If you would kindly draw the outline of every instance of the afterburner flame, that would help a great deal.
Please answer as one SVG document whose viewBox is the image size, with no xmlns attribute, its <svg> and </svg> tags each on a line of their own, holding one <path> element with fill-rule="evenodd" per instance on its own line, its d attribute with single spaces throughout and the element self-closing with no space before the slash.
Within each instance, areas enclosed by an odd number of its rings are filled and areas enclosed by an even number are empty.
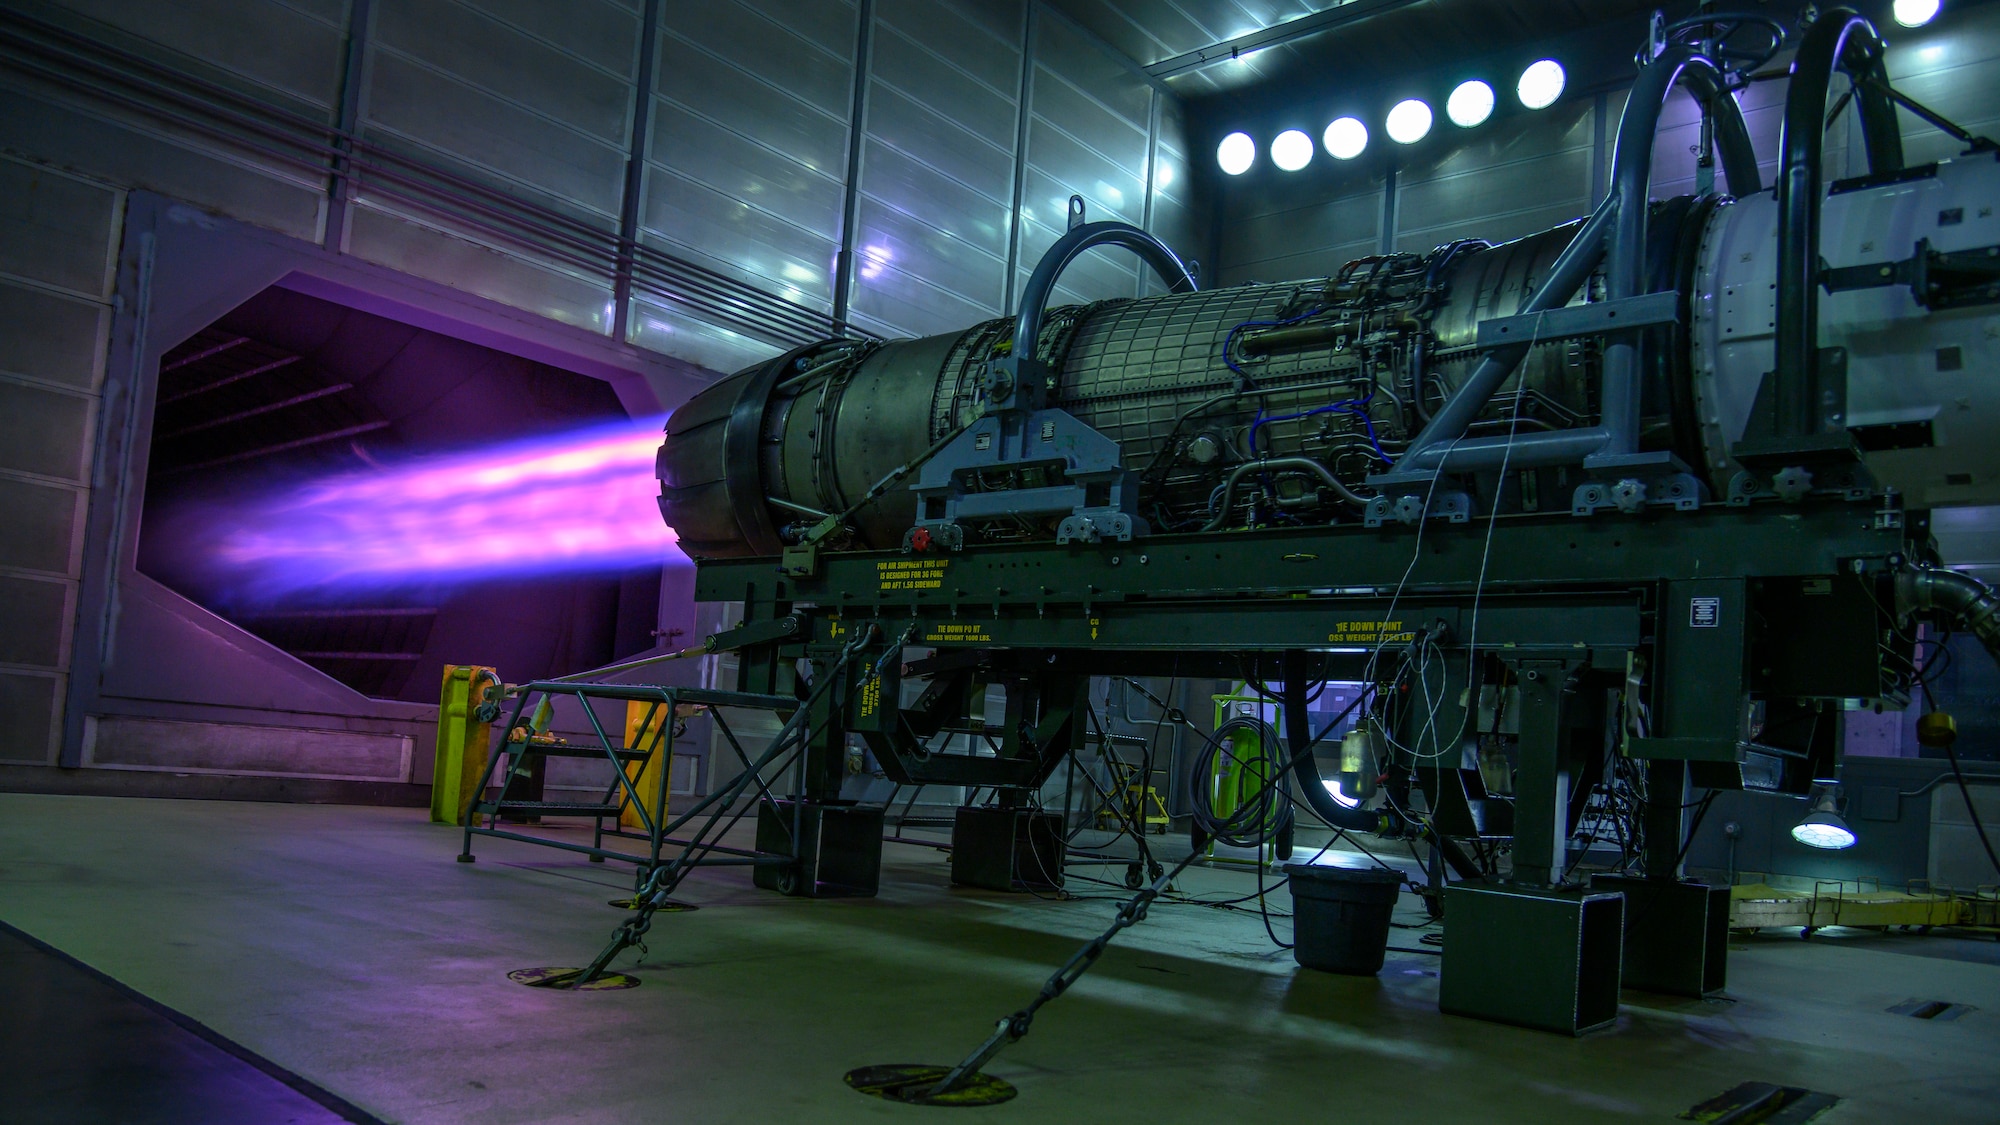
<svg viewBox="0 0 2000 1125">
<path fill-rule="evenodd" d="M 654 458 L 661 441 L 662 418 L 619 423 L 331 477 L 229 511 L 221 516 L 213 559 L 260 593 L 273 594 L 353 586 L 376 586 L 560 573 L 605 572 L 686 561 L 658 510 Z"/>
</svg>

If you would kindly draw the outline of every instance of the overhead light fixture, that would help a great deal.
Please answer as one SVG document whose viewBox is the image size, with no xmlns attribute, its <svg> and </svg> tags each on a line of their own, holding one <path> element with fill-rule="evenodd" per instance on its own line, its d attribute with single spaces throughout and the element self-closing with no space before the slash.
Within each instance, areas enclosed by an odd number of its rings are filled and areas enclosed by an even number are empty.
<svg viewBox="0 0 2000 1125">
<path fill-rule="evenodd" d="M 1433 121 L 1433 113 L 1428 104 L 1419 99 L 1407 99 L 1392 108 L 1385 121 L 1385 130 L 1391 139 L 1401 144 L 1413 144 L 1423 139 L 1430 131 Z"/>
<path fill-rule="evenodd" d="M 1894 0 L 1892 9 L 1895 20 L 1904 27 L 1918 27 L 1927 24 L 1937 16 L 1941 7 L 1940 0 Z"/>
<path fill-rule="evenodd" d="M 1561 64 L 1551 59 L 1543 59 L 1532 64 L 1524 70 L 1517 84 L 1517 94 L 1522 104 L 1529 109 L 1539 110 L 1554 104 L 1560 97 L 1565 87 L 1566 75 Z"/>
<path fill-rule="evenodd" d="M 1359 120 L 1351 116 L 1344 116 L 1333 121 L 1327 126 L 1322 139 L 1326 151 L 1336 159 L 1350 160 L 1360 155 L 1367 147 L 1369 136 L 1366 126 Z"/>
<path fill-rule="evenodd" d="M 1217 150 L 1217 161 L 1222 171 L 1231 176 L 1241 175 L 1251 167 L 1256 158 L 1256 142 L 1246 133 L 1238 131 L 1229 134 L 1220 143 Z"/>
<path fill-rule="evenodd" d="M 1809 813 L 1790 831 L 1794 840 L 1809 847 L 1824 850 L 1842 850 L 1856 845 L 1857 837 L 1837 811 L 1834 790 L 1826 786 L 1813 801 Z"/>
<path fill-rule="evenodd" d="M 1280 133 L 1271 143 L 1270 153 L 1273 163 L 1279 168 L 1286 171 L 1296 171 L 1308 166 L 1313 156 L 1314 146 L 1311 137 L 1301 130 L 1291 129 Z"/>
<path fill-rule="evenodd" d="M 1454 89 L 1447 102 L 1447 115 L 1452 122 L 1461 127 L 1470 128 L 1481 124 L 1489 118 L 1495 107 L 1496 99 L 1494 91 L 1491 86 L 1483 81 L 1474 79 L 1462 83 Z"/>
</svg>

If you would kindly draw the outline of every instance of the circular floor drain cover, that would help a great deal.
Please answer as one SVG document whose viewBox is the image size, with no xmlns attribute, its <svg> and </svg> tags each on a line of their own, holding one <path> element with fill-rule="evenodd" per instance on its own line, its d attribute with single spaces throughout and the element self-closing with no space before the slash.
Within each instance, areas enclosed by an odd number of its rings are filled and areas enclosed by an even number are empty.
<svg viewBox="0 0 2000 1125">
<path fill-rule="evenodd" d="M 595 980 L 579 986 L 569 983 L 585 970 L 578 967 L 538 967 L 516 970 L 506 974 L 511 981 L 528 986 L 562 990 L 591 991 L 619 990 L 637 987 L 641 982 L 639 978 L 623 973 L 606 973 Z"/>
<path fill-rule="evenodd" d="M 692 912 L 700 909 L 699 905 L 669 900 L 656 909 L 660 912 Z M 639 900 L 635 897 L 609 900 L 607 904 L 613 907 L 628 910 L 638 909 Z"/>
<path fill-rule="evenodd" d="M 862 1093 L 908 1104 L 947 1106 L 981 1106 L 997 1104 L 1013 1099 L 1018 1091 L 1010 1083 L 983 1073 L 975 1073 L 970 1080 L 957 1089 L 938 1097 L 930 1097 L 928 1092 L 951 1071 L 950 1066 L 906 1065 L 867 1066 L 850 1071 L 844 1077 L 849 1086 Z"/>
</svg>

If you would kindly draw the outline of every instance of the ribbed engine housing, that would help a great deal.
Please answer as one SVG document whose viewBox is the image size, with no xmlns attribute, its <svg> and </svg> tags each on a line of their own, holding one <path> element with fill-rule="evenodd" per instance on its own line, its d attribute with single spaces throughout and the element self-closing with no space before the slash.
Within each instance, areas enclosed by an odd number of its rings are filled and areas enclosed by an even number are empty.
<svg viewBox="0 0 2000 1125">
<path fill-rule="evenodd" d="M 1580 227 L 1575 222 L 1497 246 L 1461 241 L 1428 253 L 1358 259 L 1330 277 L 1051 309 L 1037 347 L 1056 375 L 1046 398 L 1119 444 L 1126 469 L 1140 480 L 1139 511 L 1154 532 L 1359 518 L 1355 499 L 1471 371 L 1480 321 L 1515 314 Z M 845 511 L 877 482 L 977 416 L 980 369 L 1012 347 L 1012 321 L 994 319 L 953 334 L 884 343 L 834 340 L 805 347 L 722 380 L 674 412 L 658 459 L 662 510 L 686 552 L 699 558 L 774 554 L 823 514 Z M 1736 468 L 1729 455 L 1772 354 L 1768 292 L 1774 239 L 1769 192 L 1741 201 L 1684 198 L 1652 205 L 1647 270 L 1653 288 L 1683 295 L 1682 324 L 1646 331 L 1642 443 L 1675 452 L 1719 494 Z M 1827 299 L 1821 342 L 1850 349 L 1854 426 L 1894 426 L 1909 439 L 1874 455 L 1878 476 L 1917 497 L 1964 503 L 1999 498 L 2000 454 L 1983 453 L 1977 481 L 1942 468 L 1944 437 L 1962 458 L 2000 412 L 1989 383 L 1997 349 L 1994 304 L 1934 312 L 1892 286 Z M 1945 251 L 2000 244 L 1990 201 L 2000 194 L 2000 170 L 1990 159 L 1940 165 L 1934 173 L 1880 185 L 1833 184 L 1823 212 L 1824 256 L 1836 266 L 1908 257 L 1918 237 Z M 1582 427 L 1596 423 L 1599 344 L 1587 338 L 1538 344 L 1472 429 L 1473 435 Z M 916 498 L 901 484 L 851 516 L 846 548 L 895 548 L 916 517 Z M 1223 494 L 1229 470 L 1260 458 L 1307 458 L 1330 470 L 1347 494 L 1298 469 L 1256 470 L 1257 486 Z M 967 543 L 1052 536 L 1048 522 L 997 520 L 969 529 Z M 1525 474 L 1511 504 L 1570 485 L 1569 469 Z M 1595 278 L 1572 303 L 1602 297 Z M 1983 429 L 1967 416 L 1977 397 Z"/>
</svg>

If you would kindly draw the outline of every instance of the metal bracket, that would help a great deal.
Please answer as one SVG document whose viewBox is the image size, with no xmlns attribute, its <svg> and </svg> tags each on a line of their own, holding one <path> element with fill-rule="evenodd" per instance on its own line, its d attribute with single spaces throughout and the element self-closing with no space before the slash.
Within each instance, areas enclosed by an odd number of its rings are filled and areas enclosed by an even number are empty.
<svg viewBox="0 0 2000 1125">
<path fill-rule="evenodd" d="M 923 530 L 942 545 L 955 547 L 963 541 L 960 521 L 971 519 L 1062 516 L 1057 541 L 1128 540 L 1151 532 L 1145 520 L 1137 515 L 1137 486 L 1126 471 L 1118 444 L 1062 409 L 1045 409 L 991 414 L 973 423 L 925 463 L 912 487 L 919 497 L 919 517 L 912 531 Z M 1040 471 L 1040 480 L 1032 485 L 996 488 L 986 474 L 994 470 Z"/>
<path fill-rule="evenodd" d="M 1573 495 L 1572 515 L 1588 516 L 1607 508 L 1614 508 L 1629 515 L 1650 506 L 1670 507 L 1678 511 L 1699 510 L 1704 492 L 1702 483 L 1690 473 L 1681 472 L 1647 478 L 1627 477 L 1608 484 L 1600 481 L 1587 482 L 1579 486 Z"/>
<path fill-rule="evenodd" d="M 1539 313 L 1483 320 L 1478 324 L 1476 345 L 1482 351 L 1509 345 L 1545 342 L 1620 330 L 1631 330 L 1678 322 L 1680 318 L 1680 293 L 1668 291 L 1621 299 L 1558 307 Z"/>
<path fill-rule="evenodd" d="M 1444 491 L 1430 497 L 1427 512 L 1425 498 L 1415 493 L 1407 493 L 1394 498 L 1384 495 L 1373 498 L 1364 511 L 1364 525 L 1372 528 L 1381 527 L 1391 522 L 1415 526 L 1422 518 L 1443 519 L 1450 523 L 1467 523 L 1472 515 L 1471 496 L 1461 491 Z"/>
<path fill-rule="evenodd" d="M 797 614 L 789 615 L 767 621 L 754 622 L 711 635 L 704 640 L 704 652 L 716 653 L 769 642 L 799 637 L 804 625 L 804 618 Z"/>
<path fill-rule="evenodd" d="M 1932 250 L 1928 238 L 1917 241 L 1912 257 L 1899 261 L 1830 268 L 1822 260 L 1819 279 L 1828 293 L 1904 285 L 1910 289 L 1913 299 L 1928 309 L 1941 310 L 2000 302 L 2000 245 L 1950 252 Z"/>
</svg>

